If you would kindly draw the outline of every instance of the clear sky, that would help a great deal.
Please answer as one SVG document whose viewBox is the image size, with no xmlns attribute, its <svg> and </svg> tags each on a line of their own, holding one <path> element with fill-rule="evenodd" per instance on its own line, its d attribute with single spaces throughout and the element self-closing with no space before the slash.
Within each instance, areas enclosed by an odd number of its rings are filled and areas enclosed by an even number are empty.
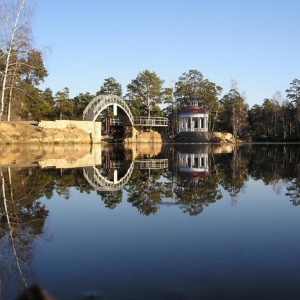
<svg viewBox="0 0 300 300">
<path fill-rule="evenodd" d="M 249 105 L 262 104 L 264 98 L 271 98 L 279 90 L 283 96 L 291 81 L 296 78 L 300 79 L 300 0 L 84 0 L 39 0 L 34 7 L 33 30 L 36 47 L 41 48 L 49 46 L 52 51 L 45 54 L 45 64 L 50 74 L 41 88 L 50 87 L 54 93 L 68 86 L 72 97 L 87 92 L 94 94 L 99 90 L 105 78 L 114 77 L 122 86 L 124 94 L 127 86 L 141 71 L 146 69 L 156 72 L 159 77 L 165 81 L 165 87 L 171 87 L 183 73 L 193 69 L 200 71 L 204 77 L 224 88 L 224 94 L 228 92 L 232 79 L 237 81 L 239 91 L 244 92 Z"/>
</svg>

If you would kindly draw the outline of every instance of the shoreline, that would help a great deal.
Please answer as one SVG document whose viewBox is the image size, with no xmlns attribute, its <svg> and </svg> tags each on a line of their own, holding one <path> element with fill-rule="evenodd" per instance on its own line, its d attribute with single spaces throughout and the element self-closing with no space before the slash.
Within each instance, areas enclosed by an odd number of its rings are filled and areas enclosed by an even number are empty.
<svg viewBox="0 0 300 300">
<path fill-rule="evenodd" d="M 3 121 L 0 125 L 0 145 L 16 145 L 29 144 L 58 145 L 91 144 L 122 144 L 126 145 L 135 144 L 145 144 L 149 143 L 154 144 L 230 144 L 267 144 L 300 144 L 300 140 L 294 139 L 288 140 L 257 138 L 251 141 L 243 141 L 238 139 L 234 139 L 231 134 L 216 132 L 213 135 L 212 139 L 209 138 L 207 133 L 190 133 L 186 135 L 181 134 L 172 139 L 163 134 L 159 134 L 156 132 L 145 132 L 141 133 L 134 138 L 125 139 L 123 142 L 111 142 L 107 141 L 93 142 L 91 135 L 84 131 L 76 127 L 70 127 L 63 129 L 56 129 L 42 128 L 29 124 L 13 122 L 9 123 Z"/>
</svg>

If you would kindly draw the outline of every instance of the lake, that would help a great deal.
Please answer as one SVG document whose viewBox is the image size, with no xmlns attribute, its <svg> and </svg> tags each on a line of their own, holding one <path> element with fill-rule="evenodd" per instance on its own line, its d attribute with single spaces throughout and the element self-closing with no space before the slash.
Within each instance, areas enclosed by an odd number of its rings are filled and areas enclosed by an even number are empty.
<svg viewBox="0 0 300 300">
<path fill-rule="evenodd" d="M 197 144 L 185 145 L 135 144 L 131 146 L 119 144 L 111 145 L 81 145 L 55 146 L 27 145 L 1 146 L 0 171 L 1 190 L 0 195 L 0 299 L 15 299 L 25 287 L 36 283 L 57 299 L 259 299 L 299 299 L 300 249 L 300 145 L 283 144 L 201 145 Z"/>
</svg>

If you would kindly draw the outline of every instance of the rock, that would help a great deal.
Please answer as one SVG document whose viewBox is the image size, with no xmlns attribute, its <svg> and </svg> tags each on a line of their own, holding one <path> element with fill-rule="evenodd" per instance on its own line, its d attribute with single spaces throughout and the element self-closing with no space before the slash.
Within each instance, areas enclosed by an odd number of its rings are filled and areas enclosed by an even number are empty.
<svg viewBox="0 0 300 300">
<path fill-rule="evenodd" d="M 86 132 L 75 127 L 71 128 L 61 129 L 53 129 L 39 128 L 35 126 L 31 125 L 20 124 L 6 123 L 0 123 L 0 143 L 5 144 L 35 143 L 91 143 L 90 135 Z"/>
<path fill-rule="evenodd" d="M 127 138 L 123 141 L 126 143 L 162 143 L 162 137 L 160 133 L 154 131 L 144 132 L 138 132 L 135 128 L 132 133 L 132 137 L 128 138 Z"/>
</svg>

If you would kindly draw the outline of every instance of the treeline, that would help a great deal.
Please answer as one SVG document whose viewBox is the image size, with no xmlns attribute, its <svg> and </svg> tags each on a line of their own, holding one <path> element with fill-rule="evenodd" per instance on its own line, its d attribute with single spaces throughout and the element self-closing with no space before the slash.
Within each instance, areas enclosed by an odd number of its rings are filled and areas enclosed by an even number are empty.
<svg viewBox="0 0 300 300">
<path fill-rule="evenodd" d="M 85 108 L 96 95 L 114 94 L 123 97 L 130 107 L 134 116 L 164 116 L 170 119 L 169 134 L 176 135 L 178 126 L 177 121 L 180 110 L 189 103 L 191 98 L 197 98 L 200 106 L 206 109 L 209 115 L 209 131 L 217 131 L 232 132 L 235 137 L 261 139 L 278 139 L 283 140 L 300 139 L 300 105 L 300 80 L 294 79 L 287 88 L 285 97 L 276 92 L 271 99 L 264 99 L 262 105 L 255 105 L 249 108 L 244 94 L 238 90 L 236 82 L 232 82 L 230 90 L 224 92 L 222 87 L 206 78 L 197 70 L 189 70 L 180 76 L 173 87 L 164 87 L 164 81 L 154 71 L 144 70 L 128 83 L 124 95 L 122 87 L 113 77 L 106 78 L 95 94 L 84 92 L 72 98 L 67 87 L 60 91 L 52 91 L 49 87 L 42 91 L 39 86 L 49 74 L 44 65 L 42 51 L 34 48 L 30 22 L 30 8 L 23 0 L 8 5 L 0 4 L 0 121 L 21 120 L 43 120 L 68 119 L 81 120 Z M 111 114 L 109 110 L 102 115 L 102 119 Z"/>
</svg>

